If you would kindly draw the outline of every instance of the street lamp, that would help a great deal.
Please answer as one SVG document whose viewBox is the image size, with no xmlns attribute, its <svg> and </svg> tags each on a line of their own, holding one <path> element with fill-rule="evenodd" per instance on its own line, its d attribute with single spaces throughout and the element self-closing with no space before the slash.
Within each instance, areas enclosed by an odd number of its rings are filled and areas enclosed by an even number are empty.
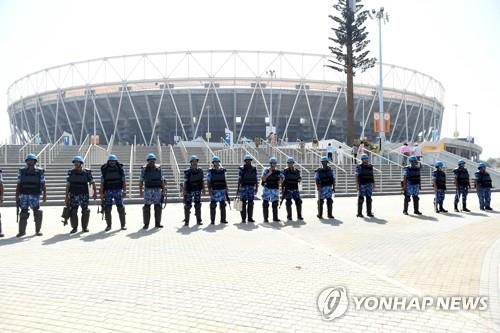
<svg viewBox="0 0 500 333">
<path fill-rule="evenodd" d="M 472 159 L 472 155 L 471 142 L 472 141 L 470 129 L 471 129 L 471 112 L 466 112 L 466 113 L 468 116 L 468 135 L 467 140 L 469 148 L 469 159 Z"/>
<path fill-rule="evenodd" d="M 382 151 L 382 146 L 385 141 L 384 114 L 383 95 L 383 79 L 382 56 L 382 22 L 387 23 L 389 19 L 387 12 L 384 11 L 384 7 L 380 7 L 378 11 L 374 9 L 371 10 L 371 15 L 369 11 L 368 14 L 371 19 L 378 19 L 379 41 L 379 85 L 378 89 L 379 99 L 380 125 L 380 151 Z"/>
<path fill-rule="evenodd" d="M 273 120 L 272 111 L 273 113 L 272 105 L 272 101 L 273 97 L 272 93 L 273 85 L 273 78 L 276 77 L 276 71 L 274 70 L 267 70 L 266 73 L 267 74 L 270 76 L 270 108 L 269 112 L 270 124 L 271 131 L 273 131 Z"/>
<path fill-rule="evenodd" d="M 458 111 L 457 113 L 458 105 L 459 104 L 453 104 L 453 106 L 455 109 L 455 130 L 453 134 L 454 137 L 457 138 L 458 138 L 459 134 L 457 125 Z"/>
</svg>

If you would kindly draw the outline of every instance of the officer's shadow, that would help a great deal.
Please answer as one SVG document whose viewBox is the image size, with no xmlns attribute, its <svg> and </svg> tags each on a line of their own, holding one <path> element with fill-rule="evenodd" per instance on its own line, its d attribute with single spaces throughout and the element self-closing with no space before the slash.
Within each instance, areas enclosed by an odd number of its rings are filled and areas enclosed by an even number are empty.
<svg viewBox="0 0 500 333">
<path fill-rule="evenodd" d="M 388 221 L 384 219 L 382 219 L 375 217 L 364 217 L 361 219 L 365 222 L 380 224 L 384 224 L 388 223 Z"/>
<path fill-rule="evenodd" d="M 306 225 L 306 223 L 302 220 L 285 220 L 283 224 L 283 227 L 286 227 L 299 228 L 302 226 Z"/>
<path fill-rule="evenodd" d="M 463 212 L 463 214 L 465 214 L 467 216 L 473 216 L 488 217 L 488 215 L 483 213 L 471 212 Z"/>
<path fill-rule="evenodd" d="M 128 237 L 132 239 L 137 239 L 154 234 L 161 230 L 159 229 L 161 228 L 151 228 L 146 230 L 141 228 L 137 232 L 126 235 Z"/>
<path fill-rule="evenodd" d="M 13 236 L 15 237 L 7 238 L 0 238 L 0 246 L 5 246 L 24 242 L 30 239 L 35 237 L 35 235 L 31 235 L 29 236 L 28 236 L 20 238 Z"/>
<path fill-rule="evenodd" d="M 438 221 L 438 219 L 437 218 L 433 216 L 423 215 L 411 215 L 411 217 L 419 220 L 430 221 Z"/>
<path fill-rule="evenodd" d="M 250 231 L 254 230 L 258 228 L 258 225 L 254 222 L 248 222 L 246 223 L 239 223 L 235 224 L 235 225 L 238 229 L 246 231 Z"/>
<path fill-rule="evenodd" d="M 196 224 L 195 224 L 191 226 L 186 226 L 184 225 L 181 227 L 177 229 L 177 233 L 180 233 L 184 235 L 188 235 L 192 233 L 200 230 L 200 225 Z"/>
<path fill-rule="evenodd" d="M 43 241 L 42 244 L 43 245 L 52 245 L 61 241 L 63 241 L 73 239 L 80 238 L 80 233 L 71 234 L 67 233 L 63 233 L 65 234 L 59 234 L 52 237 Z"/>
<path fill-rule="evenodd" d="M 462 215 L 449 212 L 447 213 L 443 213 L 444 216 L 451 217 L 464 218 L 464 216 Z"/>
<path fill-rule="evenodd" d="M 210 224 L 205 228 L 203 229 L 204 231 L 209 232 L 216 232 L 216 231 L 224 229 L 226 226 L 226 224 Z"/>
<path fill-rule="evenodd" d="M 121 231 L 120 229 L 116 229 L 118 230 L 108 231 L 110 232 L 102 231 L 91 235 L 84 237 L 79 238 L 83 241 L 88 242 L 92 242 L 98 240 L 102 240 L 110 237 Z"/>
<path fill-rule="evenodd" d="M 335 226 L 339 226 L 344 223 L 340 220 L 334 218 L 332 219 L 321 219 L 320 221 L 321 223 L 330 225 Z"/>
</svg>

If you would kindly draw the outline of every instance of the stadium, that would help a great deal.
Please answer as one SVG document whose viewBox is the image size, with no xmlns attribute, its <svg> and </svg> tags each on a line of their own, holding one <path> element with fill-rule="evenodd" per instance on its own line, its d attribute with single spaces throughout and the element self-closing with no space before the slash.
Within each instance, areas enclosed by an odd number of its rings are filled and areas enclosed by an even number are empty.
<svg viewBox="0 0 500 333">
<path fill-rule="evenodd" d="M 81 144 L 87 135 L 98 135 L 100 144 L 107 144 L 112 139 L 119 144 L 134 143 L 148 145 L 159 142 L 168 144 L 180 140 L 187 141 L 202 137 L 211 142 L 253 140 L 257 137 L 264 138 L 270 133 L 276 133 L 278 141 L 293 142 L 300 138 L 306 141 L 328 139 L 346 140 L 346 110 L 345 75 L 327 67 L 329 56 L 325 55 L 286 52 L 232 51 L 184 51 L 114 56 L 70 63 L 41 70 L 18 79 L 8 88 L 8 109 L 13 143 L 23 144 L 37 136 L 39 143 L 53 143 L 65 132 L 71 135 L 74 144 Z M 386 136 L 392 142 L 429 140 L 432 136 L 440 133 L 444 108 L 443 103 L 444 88 L 440 82 L 422 72 L 395 65 L 383 64 L 384 80 L 384 111 L 389 113 L 391 126 Z M 356 73 L 354 84 L 355 135 L 376 142 L 378 135 L 374 130 L 374 118 L 379 109 L 377 89 L 378 80 L 377 66 L 363 73 Z"/>
</svg>

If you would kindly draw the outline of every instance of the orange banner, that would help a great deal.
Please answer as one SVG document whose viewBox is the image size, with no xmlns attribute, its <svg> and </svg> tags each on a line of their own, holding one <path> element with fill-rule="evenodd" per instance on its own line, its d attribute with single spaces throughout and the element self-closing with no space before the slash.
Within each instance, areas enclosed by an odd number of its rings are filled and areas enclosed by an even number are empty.
<svg viewBox="0 0 500 333">
<path fill-rule="evenodd" d="M 374 115 L 374 123 L 373 128 L 375 133 L 381 132 L 380 131 L 380 114 L 379 112 L 375 112 Z M 390 128 L 391 124 L 390 119 L 390 113 L 386 112 L 385 114 L 384 112 L 384 132 L 386 133 L 390 132 Z"/>
</svg>

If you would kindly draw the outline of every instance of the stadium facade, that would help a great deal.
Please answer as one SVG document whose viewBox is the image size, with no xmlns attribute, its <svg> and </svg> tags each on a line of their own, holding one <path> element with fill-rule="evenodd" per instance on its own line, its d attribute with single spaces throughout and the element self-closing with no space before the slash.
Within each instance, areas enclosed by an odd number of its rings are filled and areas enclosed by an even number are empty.
<svg viewBox="0 0 500 333">
<path fill-rule="evenodd" d="M 135 142 L 148 145 L 159 140 L 163 143 L 173 143 L 176 137 L 185 140 L 191 140 L 210 132 L 210 141 L 219 141 L 230 131 L 235 142 L 245 138 L 265 137 L 267 132 L 276 132 L 279 138 L 290 141 L 334 138 L 344 142 L 346 137 L 346 112 L 345 75 L 327 68 L 329 55 L 256 51 L 184 51 L 116 56 L 72 63 L 45 69 L 25 76 L 14 82 L 8 89 L 8 111 L 12 133 L 12 143 L 24 143 L 36 136 L 44 143 L 56 141 L 64 132 L 71 134 L 75 143 L 81 143 L 88 135 L 97 134 L 104 145 L 113 137 L 115 143 Z M 391 128 L 385 136 L 393 142 L 428 140 L 439 135 L 442 126 L 444 88 L 441 83 L 430 76 L 414 70 L 394 65 L 384 64 L 384 111 L 390 113 Z M 379 135 L 374 132 L 374 116 L 378 112 L 377 67 L 356 75 L 354 91 L 355 104 L 355 135 L 375 141 Z"/>
</svg>

